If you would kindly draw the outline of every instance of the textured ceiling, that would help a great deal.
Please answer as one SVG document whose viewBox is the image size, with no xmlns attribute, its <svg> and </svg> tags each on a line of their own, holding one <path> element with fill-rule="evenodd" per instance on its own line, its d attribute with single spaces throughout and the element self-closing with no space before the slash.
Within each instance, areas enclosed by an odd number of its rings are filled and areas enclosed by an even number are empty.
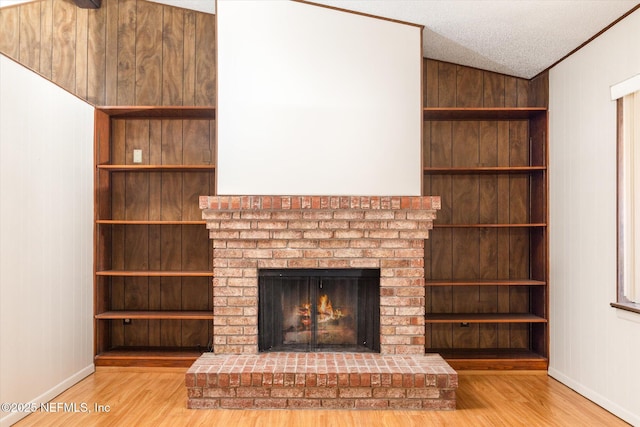
<svg viewBox="0 0 640 427">
<path fill-rule="evenodd" d="M 637 0 L 415 0 L 314 0 L 314 2 L 425 25 L 423 46 L 425 57 L 479 68 L 525 78 L 533 77 L 553 64 L 599 32 L 638 4 Z"/>
<path fill-rule="evenodd" d="M 424 25 L 424 56 L 430 58 L 526 78 L 533 77 L 559 60 L 640 3 L 640 0 L 312 0 L 316 3 Z M 214 14 L 214 0 L 151 0 L 156 2 L 193 9 Z M 21 2 L 26 0 L 0 0 L 0 6 Z"/>
</svg>

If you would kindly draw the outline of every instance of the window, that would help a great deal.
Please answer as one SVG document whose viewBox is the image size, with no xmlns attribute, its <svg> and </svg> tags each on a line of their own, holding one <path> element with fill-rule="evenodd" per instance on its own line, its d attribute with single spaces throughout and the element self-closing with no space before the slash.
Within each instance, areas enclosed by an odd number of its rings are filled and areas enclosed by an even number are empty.
<svg viewBox="0 0 640 427">
<path fill-rule="evenodd" d="M 640 313 L 640 91 L 629 92 L 628 88 L 626 92 L 617 97 L 618 137 L 618 189 L 617 193 L 618 201 L 618 266 L 617 301 L 612 306 Z"/>
</svg>

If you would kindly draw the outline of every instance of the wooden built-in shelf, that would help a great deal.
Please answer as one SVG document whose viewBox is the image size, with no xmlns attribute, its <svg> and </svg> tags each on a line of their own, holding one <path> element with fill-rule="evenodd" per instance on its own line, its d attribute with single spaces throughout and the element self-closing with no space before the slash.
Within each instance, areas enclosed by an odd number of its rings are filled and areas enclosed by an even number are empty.
<svg viewBox="0 0 640 427">
<path fill-rule="evenodd" d="M 203 270 L 199 271 L 177 270 L 139 270 L 135 271 L 123 270 L 103 270 L 96 272 L 96 276 L 126 277 L 213 277 L 213 271 Z"/>
<path fill-rule="evenodd" d="M 452 67 L 445 74 L 446 65 L 438 64 L 426 78 L 428 107 L 423 108 L 423 192 L 442 196 L 443 207 L 425 244 L 426 326 L 425 351 L 440 353 L 454 369 L 547 369 L 549 350 L 548 300 L 549 296 L 548 215 L 548 108 L 537 100 L 548 99 L 548 86 L 536 86 L 536 97 L 520 99 L 517 84 L 495 91 L 495 83 L 487 80 L 484 73 Z M 469 107 L 449 107 L 443 105 L 464 105 Z M 528 105 L 532 100 L 537 106 Z"/>
<path fill-rule="evenodd" d="M 216 118 L 215 107 L 185 106 L 100 106 L 99 111 L 113 118 L 140 119 L 201 119 L 212 120 Z"/>
<path fill-rule="evenodd" d="M 179 320 L 213 320 L 213 313 L 208 311 L 123 311 L 117 310 L 119 311 L 108 311 L 96 314 L 94 318 L 101 320 L 134 319 L 147 319 L 166 320 L 170 319 Z"/>
<path fill-rule="evenodd" d="M 96 224 L 105 225 L 206 225 L 206 220 L 139 220 L 118 220 L 110 219 L 108 220 L 96 220 Z"/>
<path fill-rule="evenodd" d="M 452 174 L 450 175 L 459 174 L 504 174 L 525 173 L 542 172 L 547 170 L 547 166 L 489 166 L 485 167 L 424 167 L 424 172 L 431 174 Z"/>
<path fill-rule="evenodd" d="M 121 171 L 132 172 L 152 172 L 156 171 L 161 172 L 196 172 L 211 171 L 215 170 L 215 165 L 167 165 L 129 164 L 101 164 L 96 167 L 101 170 L 113 171 L 123 172 Z"/>
<path fill-rule="evenodd" d="M 189 367 L 208 349 L 200 348 L 176 348 L 152 347 L 132 348 L 128 347 L 126 348 L 114 348 L 95 355 L 94 361 L 97 366 L 134 366 L 157 367 Z"/>
<path fill-rule="evenodd" d="M 547 110 L 546 108 L 531 107 L 523 108 L 437 108 L 430 107 L 423 110 L 423 116 L 424 120 L 463 120 L 467 121 L 472 120 L 525 120 L 533 118 L 537 116 L 546 114 Z"/>
<path fill-rule="evenodd" d="M 438 353 L 455 369 L 461 370 L 508 369 L 519 369 L 542 370 L 547 369 L 548 359 L 541 355 L 527 349 L 511 349 L 505 348 L 491 349 L 461 349 L 439 348 L 428 349 L 428 353 Z"/>
<path fill-rule="evenodd" d="M 425 284 L 428 286 L 545 286 L 546 282 L 544 281 L 525 279 L 520 280 L 514 279 L 508 280 L 427 280 Z"/>
<path fill-rule="evenodd" d="M 512 223 L 514 224 L 505 223 L 483 224 L 485 223 L 467 224 L 445 224 L 433 223 L 434 228 L 536 228 L 545 227 L 548 225 L 545 223 Z"/>
<path fill-rule="evenodd" d="M 94 246 L 94 352 L 96 365 L 129 366 L 190 366 L 210 344 L 213 321 L 212 289 L 213 269 L 210 265 L 213 250 L 199 207 L 198 195 L 215 193 L 215 108 L 190 106 L 106 106 L 96 108 L 94 134 L 95 209 Z M 144 163 L 131 163 L 136 148 L 144 151 Z M 151 347 L 159 344 L 171 344 L 172 349 Z"/>
<path fill-rule="evenodd" d="M 451 313 L 439 314 L 430 313 L 425 316 L 427 323 L 547 323 L 547 319 L 528 313 Z"/>
</svg>

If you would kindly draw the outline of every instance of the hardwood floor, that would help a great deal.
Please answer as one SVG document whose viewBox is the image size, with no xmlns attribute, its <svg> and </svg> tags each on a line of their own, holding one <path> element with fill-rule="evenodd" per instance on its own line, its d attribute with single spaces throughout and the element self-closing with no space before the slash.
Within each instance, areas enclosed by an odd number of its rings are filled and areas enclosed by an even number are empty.
<svg viewBox="0 0 640 427">
<path fill-rule="evenodd" d="M 54 399 L 61 411 L 57 413 L 34 413 L 16 424 L 17 427 L 34 426 L 184 426 L 213 425 L 238 427 L 249 426 L 386 426 L 390 427 L 429 426 L 589 426 L 623 426 L 627 424 L 560 383 L 547 376 L 545 372 L 531 371 L 460 371 L 457 411 L 340 411 L 316 410 L 186 410 L 185 368 L 119 368 L 99 367 L 95 373 Z M 85 403 L 90 413 L 65 412 L 63 404 L 75 404 L 79 412 Z M 96 405 L 102 405 L 103 412 L 96 411 Z"/>
</svg>

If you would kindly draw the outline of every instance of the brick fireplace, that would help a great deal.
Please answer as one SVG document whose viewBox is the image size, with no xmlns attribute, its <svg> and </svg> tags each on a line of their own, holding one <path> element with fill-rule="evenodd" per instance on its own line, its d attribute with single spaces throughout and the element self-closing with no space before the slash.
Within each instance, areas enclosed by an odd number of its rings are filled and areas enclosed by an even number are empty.
<svg viewBox="0 0 640 427">
<path fill-rule="evenodd" d="M 194 364 L 187 375 L 189 407 L 335 407 L 335 399 L 353 395 L 346 407 L 399 407 L 406 404 L 413 408 L 454 409 L 457 374 L 437 355 L 424 355 L 425 329 L 424 245 L 440 205 L 440 198 L 432 196 L 382 197 L 362 196 L 201 196 L 200 204 L 214 248 L 213 271 L 213 303 L 214 309 L 213 354 L 206 354 Z M 258 353 L 258 277 L 260 271 L 270 269 L 379 269 L 379 354 L 350 353 L 341 355 L 321 353 L 289 354 L 285 353 Z M 318 392 L 317 375 L 336 374 L 336 389 Z M 287 394 L 285 381 L 274 385 L 274 374 L 290 375 L 296 392 Z M 305 362 L 289 373 L 292 358 Z M 235 388 L 229 384 L 229 375 L 239 375 Z M 325 372 L 327 357 L 331 359 L 332 372 Z M 382 374 L 390 376 L 383 387 Z M 349 367 L 346 359 L 359 361 Z M 263 363 L 267 359 L 271 360 L 266 371 Z M 241 374 L 251 374 L 243 382 Z M 308 397 L 307 393 L 318 394 L 316 398 Z M 338 382 L 344 374 L 346 381 Z"/>
</svg>

